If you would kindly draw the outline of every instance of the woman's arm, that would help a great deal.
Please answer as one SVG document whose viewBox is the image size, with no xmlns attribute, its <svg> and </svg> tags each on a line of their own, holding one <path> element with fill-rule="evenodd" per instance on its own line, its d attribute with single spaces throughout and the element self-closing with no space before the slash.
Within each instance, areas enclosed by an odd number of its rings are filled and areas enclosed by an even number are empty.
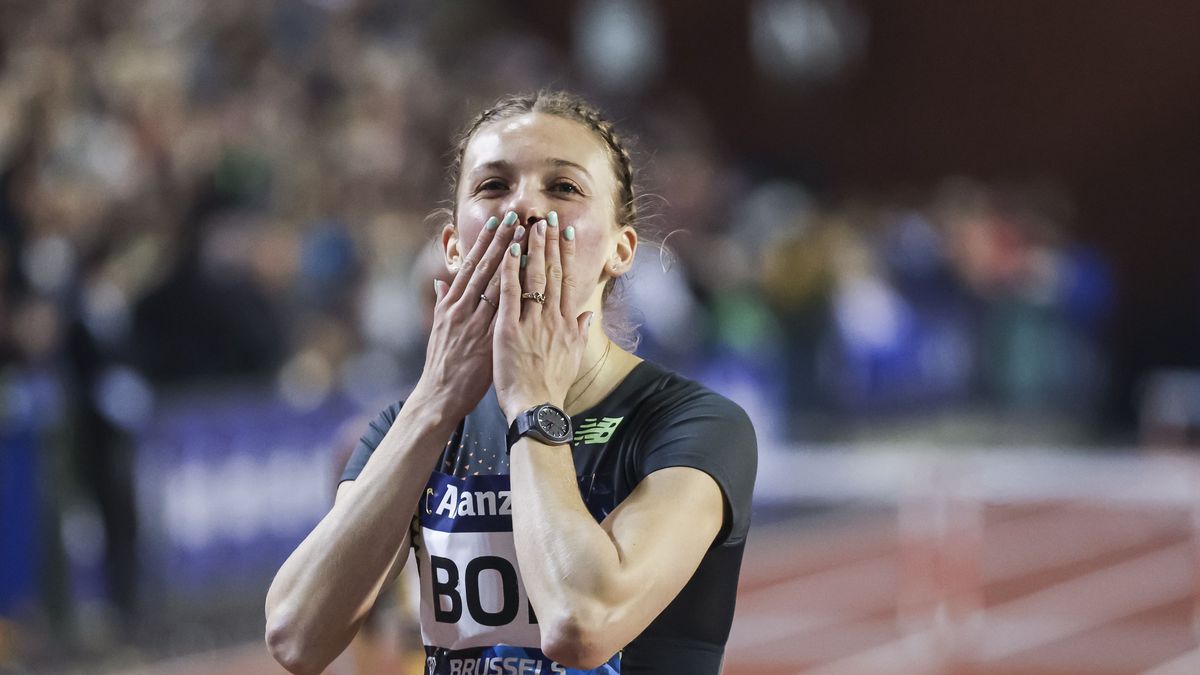
<svg viewBox="0 0 1200 675">
<path fill-rule="evenodd" d="M 515 213 L 502 222 L 490 217 L 466 256 L 453 256 L 458 269 L 452 285 L 435 281 L 437 301 L 421 379 L 353 486 L 341 486 L 334 506 L 282 566 L 268 592 L 266 604 L 266 641 L 273 656 L 292 673 L 319 673 L 348 646 L 385 583 L 395 578 L 407 558 L 408 528 L 437 457 L 457 424 L 482 398 L 491 381 L 494 305 L 481 299 L 481 295 L 499 296 L 498 264 L 510 242 L 521 237 L 525 228 L 516 225 Z M 449 226 L 445 236 L 458 248 L 457 233 Z"/>
<path fill-rule="evenodd" d="M 643 631 L 687 583 L 722 527 L 724 514 L 723 493 L 711 476 L 695 468 L 671 467 L 650 473 L 601 524 L 596 523 L 581 500 L 570 446 L 550 446 L 526 437 L 513 444 L 510 465 L 514 538 L 522 579 L 539 621 L 543 653 L 568 667 L 595 668 Z M 529 233 L 526 290 L 545 290 L 545 304 L 531 302 L 523 307 L 516 258 L 506 258 L 501 269 L 500 305 L 496 329 L 495 386 L 508 422 L 530 406 L 549 402 L 560 406 L 578 369 L 591 317 L 589 312 L 579 313 L 571 298 L 574 243 L 569 237 L 558 238 L 557 228 L 537 224 Z"/>
<path fill-rule="evenodd" d="M 384 586 L 394 580 L 407 558 L 409 525 L 421 493 L 440 451 L 457 422 L 440 416 L 445 405 L 428 398 L 410 397 L 357 480 L 342 482 L 332 509 L 288 558 L 275 577 L 266 598 L 267 644 L 273 656 L 291 673 L 319 673 L 349 645 Z"/>
<path fill-rule="evenodd" d="M 542 629 L 542 649 L 550 658 L 569 667 L 595 668 L 635 638 L 675 598 L 693 574 L 723 525 L 724 502 L 719 486 L 707 473 L 690 467 L 672 467 L 650 473 L 600 525 L 587 510 L 581 498 L 569 446 L 548 446 L 526 437 L 515 444 L 511 452 L 514 537 L 522 578 Z"/>
</svg>

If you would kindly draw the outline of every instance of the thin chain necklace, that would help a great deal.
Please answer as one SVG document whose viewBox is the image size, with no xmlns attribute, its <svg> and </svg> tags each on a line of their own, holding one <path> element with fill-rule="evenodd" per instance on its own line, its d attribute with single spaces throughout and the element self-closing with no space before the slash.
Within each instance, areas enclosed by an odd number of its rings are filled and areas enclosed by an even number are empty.
<svg viewBox="0 0 1200 675">
<path fill-rule="evenodd" d="M 591 378 L 582 390 L 574 397 L 565 403 L 565 408 L 570 408 L 573 403 L 579 400 L 588 390 L 598 377 L 609 355 L 610 350 L 613 343 L 610 339 L 606 345 L 605 351 L 601 358 L 581 377 L 577 381 L 581 380 L 589 374 L 595 371 Z"/>
</svg>

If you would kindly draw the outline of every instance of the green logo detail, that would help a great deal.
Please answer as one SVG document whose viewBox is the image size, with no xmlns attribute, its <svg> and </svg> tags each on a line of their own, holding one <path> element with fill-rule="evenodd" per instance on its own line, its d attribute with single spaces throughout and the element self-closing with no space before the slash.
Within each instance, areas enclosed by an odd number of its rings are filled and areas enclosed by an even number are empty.
<svg viewBox="0 0 1200 675">
<path fill-rule="evenodd" d="M 602 418 L 587 418 L 575 431 L 574 437 L 577 445 L 590 444 L 602 444 L 610 440 L 618 425 L 623 421 L 624 417 L 604 417 Z"/>
</svg>

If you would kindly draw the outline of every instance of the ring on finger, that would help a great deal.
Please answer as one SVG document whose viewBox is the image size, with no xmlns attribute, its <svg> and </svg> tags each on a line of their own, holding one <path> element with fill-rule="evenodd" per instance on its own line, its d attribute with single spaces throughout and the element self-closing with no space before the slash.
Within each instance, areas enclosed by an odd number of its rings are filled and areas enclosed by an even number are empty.
<svg viewBox="0 0 1200 675">
<path fill-rule="evenodd" d="M 480 295 L 480 299 L 493 307 L 493 308 L 498 310 L 498 304 L 491 300 L 486 295 L 481 293 Z"/>
<path fill-rule="evenodd" d="M 528 299 L 536 302 L 541 305 L 545 305 L 546 298 L 545 294 L 541 292 L 523 292 L 520 299 L 524 300 Z"/>
</svg>

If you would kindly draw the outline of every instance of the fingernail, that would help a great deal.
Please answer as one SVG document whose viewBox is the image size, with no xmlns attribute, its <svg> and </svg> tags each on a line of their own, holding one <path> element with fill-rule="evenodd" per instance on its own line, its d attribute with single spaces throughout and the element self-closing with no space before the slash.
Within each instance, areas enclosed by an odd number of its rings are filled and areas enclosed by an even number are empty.
<svg viewBox="0 0 1200 675">
<path fill-rule="evenodd" d="M 527 265 L 528 261 L 528 255 L 521 255 L 520 260 L 520 267 L 524 269 Z"/>
<path fill-rule="evenodd" d="M 435 293 L 435 297 L 439 292 L 439 284 L 437 279 L 433 279 L 433 286 Z"/>
<path fill-rule="evenodd" d="M 594 313 L 590 314 L 587 320 L 586 325 L 586 330 L 590 330 L 594 317 Z"/>
<path fill-rule="evenodd" d="M 547 215 L 547 219 L 551 227 L 558 227 L 559 223 L 558 218 L 556 211 L 550 211 Z"/>
<path fill-rule="evenodd" d="M 517 215 L 514 211 L 510 211 L 506 213 L 501 224 L 506 227 L 514 224 L 517 220 Z"/>
<path fill-rule="evenodd" d="M 537 229 L 539 234 L 545 234 L 546 228 L 546 221 L 539 221 L 537 225 Z"/>
<path fill-rule="evenodd" d="M 563 233 L 564 238 L 569 241 L 573 241 L 575 234 L 573 226 L 567 226 Z"/>
<path fill-rule="evenodd" d="M 514 241 L 519 241 L 524 235 L 526 231 L 524 226 L 518 226 L 515 231 L 514 237 Z"/>
<path fill-rule="evenodd" d="M 521 248 L 519 244 L 512 244 L 510 247 L 510 255 L 515 257 L 519 255 Z"/>
<path fill-rule="evenodd" d="M 499 224 L 499 220 L 495 216 L 491 216 L 485 223 L 485 229 L 490 230 L 495 230 Z"/>
</svg>

